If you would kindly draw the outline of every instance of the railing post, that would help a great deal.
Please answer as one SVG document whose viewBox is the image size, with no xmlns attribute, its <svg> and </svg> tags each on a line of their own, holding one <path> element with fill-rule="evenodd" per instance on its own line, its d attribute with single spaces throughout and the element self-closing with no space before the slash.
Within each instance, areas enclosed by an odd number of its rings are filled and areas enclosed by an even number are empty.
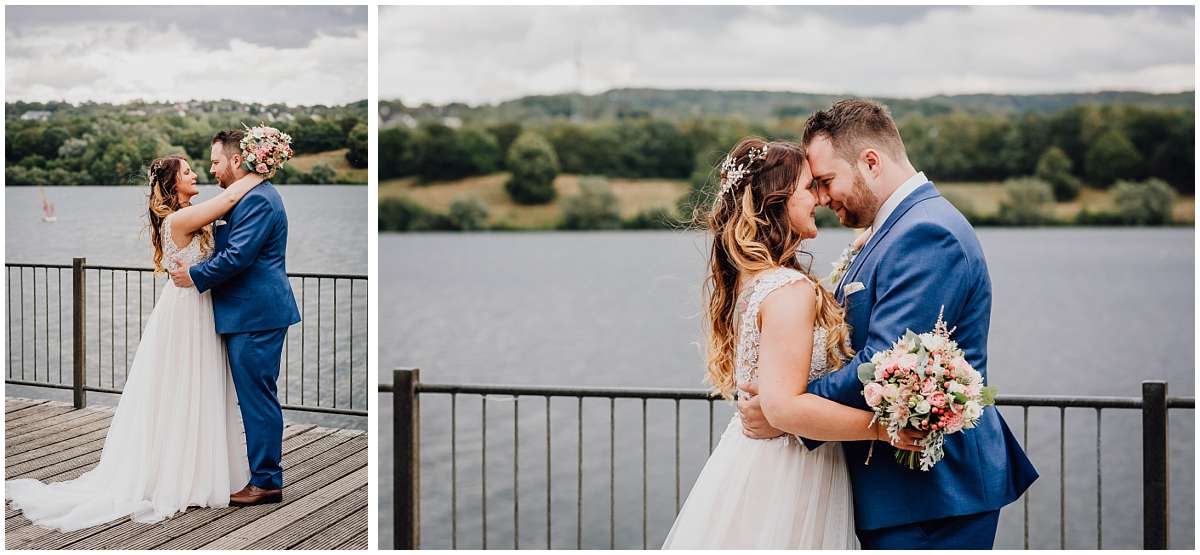
<svg viewBox="0 0 1200 555">
<path fill-rule="evenodd" d="M 73 404 L 76 409 L 86 408 L 85 372 L 86 366 L 85 318 L 86 284 L 85 270 L 86 258 L 75 257 L 72 265 L 73 301 L 72 311 L 73 319 L 73 376 L 72 380 L 73 396 Z"/>
<path fill-rule="evenodd" d="M 394 444 L 394 518 L 395 550 L 418 550 L 420 543 L 419 502 L 420 467 L 419 446 L 419 400 L 417 392 L 419 381 L 419 369 L 395 369 L 393 378 Z"/>
<path fill-rule="evenodd" d="M 1167 383 L 1160 381 L 1143 381 L 1142 387 L 1143 461 L 1143 549 L 1168 549 L 1168 469 L 1167 450 L 1168 444 L 1167 423 Z"/>
</svg>

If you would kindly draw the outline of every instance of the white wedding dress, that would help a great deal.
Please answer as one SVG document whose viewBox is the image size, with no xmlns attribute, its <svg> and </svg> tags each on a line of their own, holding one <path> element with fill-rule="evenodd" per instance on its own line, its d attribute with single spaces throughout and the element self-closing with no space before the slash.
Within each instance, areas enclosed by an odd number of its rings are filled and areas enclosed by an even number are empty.
<svg viewBox="0 0 1200 555">
<path fill-rule="evenodd" d="M 664 544 L 663 549 L 756 548 L 793 549 L 857 549 L 859 545 L 855 532 L 851 486 L 842 449 L 839 443 L 826 443 L 811 452 L 794 437 L 788 435 L 768 440 L 755 440 L 744 436 L 739 415 L 735 413 L 689 494 Z M 800 272 L 786 267 L 768 271 L 755 281 L 739 301 L 738 340 L 735 367 L 735 379 L 739 385 L 756 382 L 760 331 L 758 327 L 759 306 L 770 293 L 788 284 L 808 279 Z M 809 378 L 814 379 L 832 371 L 823 347 L 827 331 L 819 328 L 814 331 L 814 347 Z"/>
<path fill-rule="evenodd" d="M 98 466 L 74 480 L 50 484 L 24 478 L 5 482 L 5 497 L 34 524 L 63 531 L 78 530 L 128 516 L 136 522 L 156 522 L 185 510 L 189 506 L 228 507 L 229 496 L 249 483 L 249 471 L 243 430 L 234 387 L 222 341 L 216 332 L 210 292 L 199 293 L 193 288 L 178 288 L 168 279 L 145 327 L 105 441 Z M 169 215 L 162 224 L 164 259 L 170 269 L 173 256 L 194 264 L 204 260 L 197 237 L 180 250 L 171 239 Z"/>
</svg>

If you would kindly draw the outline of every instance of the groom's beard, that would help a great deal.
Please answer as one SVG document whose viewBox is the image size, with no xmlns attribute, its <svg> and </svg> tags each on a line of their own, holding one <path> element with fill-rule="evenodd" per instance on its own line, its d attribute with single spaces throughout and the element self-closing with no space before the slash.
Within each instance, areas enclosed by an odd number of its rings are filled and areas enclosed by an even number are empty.
<svg viewBox="0 0 1200 555">
<path fill-rule="evenodd" d="M 225 189 L 229 186 L 236 181 L 236 179 L 232 171 L 228 171 L 224 173 L 217 175 L 218 182 L 221 189 Z"/>
<path fill-rule="evenodd" d="M 842 204 L 843 208 L 840 220 L 843 226 L 851 228 L 863 228 L 872 224 L 881 203 L 874 193 L 867 185 L 860 171 L 855 168 L 854 182 L 849 196 Z"/>
</svg>

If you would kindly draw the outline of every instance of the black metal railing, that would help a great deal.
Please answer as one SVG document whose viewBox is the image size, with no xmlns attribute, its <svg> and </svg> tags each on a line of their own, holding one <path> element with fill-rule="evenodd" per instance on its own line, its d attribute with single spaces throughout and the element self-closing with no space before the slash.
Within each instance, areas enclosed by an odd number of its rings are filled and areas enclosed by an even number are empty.
<svg viewBox="0 0 1200 555">
<path fill-rule="evenodd" d="M 86 407 L 88 392 L 119 394 L 123 389 L 142 334 L 166 277 L 150 268 L 87 264 L 85 258 L 74 258 L 71 265 L 6 263 L 6 285 L 8 352 L 6 384 L 72 390 L 75 407 Z M 301 321 L 289 328 L 282 356 L 278 387 L 284 409 L 356 416 L 367 416 L 367 275 L 357 274 L 288 273 L 301 315 Z"/>
<path fill-rule="evenodd" d="M 722 399 L 702 390 L 691 390 L 432 384 L 419 382 L 419 369 L 395 369 L 392 384 L 379 384 L 378 392 L 392 395 L 393 519 L 394 549 L 416 549 L 420 547 L 421 468 L 420 399 L 426 395 L 445 395 L 450 399 L 449 436 L 451 548 L 458 548 L 458 397 L 465 396 L 480 397 L 481 503 L 481 547 L 488 547 L 487 476 L 487 396 L 508 396 L 513 402 L 512 450 L 512 549 L 520 548 L 519 444 L 518 405 L 522 398 L 544 398 L 547 436 L 545 445 L 546 483 L 545 545 L 538 548 L 552 548 L 551 471 L 551 398 L 564 398 L 576 400 L 577 468 L 575 527 L 578 548 L 583 548 L 583 419 L 585 399 L 608 399 L 609 548 L 615 548 L 617 507 L 614 486 L 616 478 L 616 400 L 641 400 L 641 547 L 648 547 L 647 402 L 655 400 L 674 403 L 674 498 L 676 514 L 681 504 L 682 485 L 680 471 L 680 402 L 707 403 L 708 451 L 713 451 L 714 404 Z M 1194 409 L 1194 397 L 1168 397 L 1166 382 L 1148 381 L 1142 383 L 1142 397 L 1100 397 L 1000 395 L 996 402 L 998 406 L 1020 407 L 1024 415 L 1022 442 L 1028 449 L 1030 407 L 1059 408 L 1059 547 L 1066 549 L 1066 409 L 1071 408 L 1095 409 L 1097 430 L 1096 441 L 1096 521 L 1097 547 L 1103 547 L 1103 526 L 1100 509 L 1103 480 L 1100 462 L 1101 412 L 1109 409 L 1140 410 L 1142 426 L 1142 547 L 1161 550 L 1168 546 L 1168 498 L 1167 425 L 1169 409 Z M 1030 549 L 1029 492 L 1022 499 L 1024 547 Z"/>
</svg>

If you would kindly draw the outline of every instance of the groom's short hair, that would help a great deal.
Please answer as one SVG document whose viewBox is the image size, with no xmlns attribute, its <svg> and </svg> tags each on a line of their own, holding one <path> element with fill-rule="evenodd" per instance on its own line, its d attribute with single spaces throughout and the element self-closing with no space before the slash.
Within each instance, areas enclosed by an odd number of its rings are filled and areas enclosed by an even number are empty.
<svg viewBox="0 0 1200 555">
<path fill-rule="evenodd" d="M 886 105 L 863 99 L 846 99 L 838 102 L 826 110 L 817 111 L 807 120 L 803 136 L 803 142 L 806 148 L 814 139 L 822 135 L 828 136 L 835 151 L 844 159 L 853 164 L 861 152 L 868 148 L 874 148 L 882 151 L 894 159 L 901 160 L 907 156 L 897 127 Z"/>
<path fill-rule="evenodd" d="M 214 144 L 221 143 L 223 151 L 227 157 L 232 157 L 240 153 L 241 149 L 240 143 L 244 137 L 244 133 L 239 130 L 222 130 L 214 136 L 210 144 Z"/>
</svg>

